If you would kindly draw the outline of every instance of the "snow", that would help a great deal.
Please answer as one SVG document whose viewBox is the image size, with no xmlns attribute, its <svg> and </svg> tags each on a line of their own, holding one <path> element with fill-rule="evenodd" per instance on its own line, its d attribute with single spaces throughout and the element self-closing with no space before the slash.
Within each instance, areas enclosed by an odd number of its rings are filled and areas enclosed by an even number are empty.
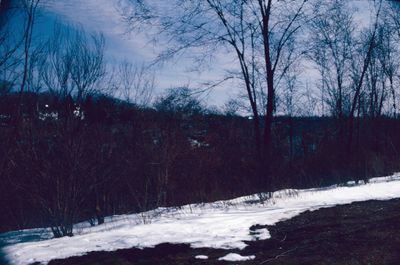
<svg viewBox="0 0 400 265">
<path fill-rule="evenodd" d="M 248 256 L 242 256 L 238 254 L 234 253 L 230 253 L 225 256 L 218 259 L 218 260 L 229 261 L 246 261 L 255 259 L 255 257 L 254 255 Z"/>
<path fill-rule="evenodd" d="M 270 200 L 265 201 L 266 194 L 258 194 L 241 197 L 231 200 L 208 203 L 187 205 L 179 208 L 160 208 L 147 212 L 136 214 L 107 217 L 104 224 L 92 228 L 88 222 L 76 224 L 75 236 L 55 239 L 51 239 L 51 233 L 49 229 L 39 229 L 23 230 L 0 234 L 0 245 L 4 246 L 2 250 L 11 264 L 22 265 L 37 262 L 45 264 L 52 259 L 83 255 L 91 251 L 113 251 L 119 249 L 136 247 L 141 248 L 152 247 L 161 243 L 188 243 L 194 248 L 207 247 L 225 249 L 242 249 L 246 247 L 245 241 L 264 239 L 270 238 L 268 230 L 264 228 L 250 232 L 249 228 L 254 225 L 272 225 L 282 220 L 291 218 L 305 211 L 354 202 L 374 199 L 379 200 L 386 200 L 400 197 L 400 173 L 392 176 L 372 179 L 368 182 L 355 185 L 336 185 L 332 187 L 301 190 L 283 190 L 275 192 Z"/>
<path fill-rule="evenodd" d="M 253 232 L 250 233 L 254 236 L 255 239 L 260 240 L 265 240 L 271 237 L 269 231 L 265 228 L 261 228 L 263 229 L 258 229 Z"/>
<path fill-rule="evenodd" d="M 208 259 L 208 256 L 204 255 L 199 255 L 195 256 L 195 259 L 199 259 L 204 260 Z"/>
</svg>

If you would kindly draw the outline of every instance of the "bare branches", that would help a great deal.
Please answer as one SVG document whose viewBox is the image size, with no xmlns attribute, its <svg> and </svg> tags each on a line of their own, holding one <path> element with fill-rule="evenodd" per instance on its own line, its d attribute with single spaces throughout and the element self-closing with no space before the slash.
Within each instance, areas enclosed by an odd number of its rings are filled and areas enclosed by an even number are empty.
<svg viewBox="0 0 400 265">
<path fill-rule="evenodd" d="M 117 83 L 116 85 L 120 96 L 126 101 L 140 107 L 148 106 L 152 100 L 153 93 L 155 88 L 155 74 L 144 65 L 140 66 L 134 65 L 128 62 L 124 61 L 119 66 L 117 72 Z"/>
<path fill-rule="evenodd" d="M 100 34 L 96 34 L 92 35 L 88 38 L 85 31 L 79 30 L 74 32 L 64 29 L 57 25 L 53 37 L 48 41 L 47 48 L 47 57 L 45 60 L 45 66 L 41 74 L 44 83 L 49 91 L 61 98 L 65 98 L 68 96 L 76 96 L 78 103 L 81 103 L 89 94 L 90 96 L 100 90 L 99 83 L 105 75 L 104 48 L 104 37 Z"/>
<path fill-rule="evenodd" d="M 24 38 L 23 51 L 24 55 L 23 70 L 22 79 L 20 87 L 20 93 L 23 93 L 25 88 L 28 71 L 30 54 L 30 50 L 32 43 L 33 30 L 35 21 L 36 14 L 36 10 L 39 4 L 40 0 L 23 0 L 22 3 L 22 7 L 26 14 L 26 18 L 24 22 L 25 23 L 24 28 Z"/>
<path fill-rule="evenodd" d="M 97 88 L 95 86 L 99 80 L 103 78 L 105 74 L 104 59 L 104 47 L 105 41 L 102 34 L 94 35 L 91 36 L 91 41 L 87 40 L 85 32 L 81 30 L 75 33 L 74 41 L 71 43 L 70 50 L 74 57 L 73 58 L 71 68 L 71 78 L 76 87 L 77 99 L 79 103 L 88 95 L 93 94 Z"/>
<path fill-rule="evenodd" d="M 271 0 L 246 1 L 242 0 L 229 1 L 223 0 L 191 1 L 177 0 L 170 3 L 161 16 L 160 8 L 145 1 L 131 1 L 133 5 L 131 15 L 123 14 L 129 25 L 135 27 L 137 22 L 153 20 L 151 24 L 157 31 L 168 39 L 167 43 L 168 48 L 158 56 L 158 60 L 165 60 L 184 53 L 186 51 L 190 51 L 190 56 L 201 58 L 211 57 L 217 51 L 223 51 L 234 57 L 240 70 L 237 78 L 243 80 L 243 88 L 246 93 L 253 116 L 256 139 L 257 153 L 261 151 L 260 113 L 266 113 L 264 140 L 265 149 L 269 148 L 271 141 L 271 130 L 275 101 L 275 87 L 293 64 L 303 53 L 296 53 L 296 40 L 301 28 L 308 0 L 283 2 L 275 3 Z"/>
<path fill-rule="evenodd" d="M 372 54 L 374 49 L 376 45 L 376 38 L 379 20 L 379 16 L 381 11 L 382 5 L 382 0 L 379 2 L 379 6 L 378 9 L 376 13 L 375 20 L 372 31 L 368 37 L 367 38 L 367 49 L 365 57 L 363 61 L 362 70 L 359 78 L 357 82 L 355 87 L 355 91 L 350 111 L 350 117 L 353 119 L 356 108 L 359 97 L 363 83 L 365 75 L 371 61 Z"/>
<path fill-rule="evenodd" d="M 312 42 L 313 46 L 308 53 L 310 57 L 316 64 L 321 75 L 322 87 L 327 90 L 329 97 L 324 98 L 331 108 L 331 113 L 335 116 L 341 118 L 346 111 L 346 107 L 345 103 L 351 81 L 350 71 L 352 62 L 352 55 L 355 43 L 354 38 L 354 32 L 355 28 L 353 19 L 353 15 L 350 8 L 343 1 L 333 1 L 331 5 L 322 10 L 316 11 L 325 14 L 316 17 L 311 23 Z"/>
</svg>

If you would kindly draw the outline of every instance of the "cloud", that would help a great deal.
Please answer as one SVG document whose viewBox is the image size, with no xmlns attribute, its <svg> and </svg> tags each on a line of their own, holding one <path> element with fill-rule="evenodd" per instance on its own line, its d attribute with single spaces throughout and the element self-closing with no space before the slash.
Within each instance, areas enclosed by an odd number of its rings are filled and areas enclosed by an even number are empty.
<svg viewBox="0 0 400 265">
<path fill-rule="evenodd" d="M 76 0 L 62 1 L 50 0 L 46 2 L 45 10 L 59 17 L 67 23 L 78 24 L 82 25 L 86 30 L 93 31 L 101 31 L 106 38 L 107 54 L 114 61 L 118 61 L 125 60 L 140 64 L 152 61 L 157 55 L 157 51 L 163 48 L 154 47 L 149 43 L 150 39 L 143 33 L 127 33 L 128 28 L 126 24 L 122 19 L 120 12 L 118 11 L 120 0 L 88 0 L 84 1 Z M 166 63 L 163 68 L 158 70 L 158 83 L 162 88 L 166 88 L 190 83 L 195 84 L 197 80 L 205 80 L 204 74 L 192 73 L 187 73 L 188 63 L 180 61 L 179 63 L 175 61 Z"/>
<path fill-rule="evenodd" d="M 60 1 L 51 0 L 46 2 L 45 9 L 59 16 L 64 20 L 69 23 L 82 25 L 86 29 L 90 31 L 101 31 L 105 36 L 107 43 L 109 55 L 118 59 L 124 59 L 138 61 L 145 61 L 151 59 L 154 53 L 151 48 L 147 43 L 148 41 L 145 36 L 137 35 L 133 36 L 127 33 L 127 28 L 118 10 L 118 0 L 90 0 L 82 1 L 78 0 Z"/>
</svg>

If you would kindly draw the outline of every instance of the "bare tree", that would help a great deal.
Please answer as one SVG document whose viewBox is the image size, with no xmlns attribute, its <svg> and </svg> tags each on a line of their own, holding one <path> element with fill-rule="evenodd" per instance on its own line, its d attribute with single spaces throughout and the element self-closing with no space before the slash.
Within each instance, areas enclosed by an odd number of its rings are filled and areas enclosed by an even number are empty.
<svg viewBox="0 0 400 265">
<path fill-rule="evenodd" d="M 399 13 L 400 9 L 398 4 L 391 2 L 385 6 L 384 12 L 389 14 L 389 16 L 382 17 L 381 25 L 379 31 L 379 43 L 378 47 L 379 53 L 379 59 L 386 76 L 389 82 L 389 88 L 392 100 L 392 104 L 393 116 L 397 117 L 398 113 L 397 108 L 397 100 L 396 82 L 398 85 L 399 79 L 398 73 L 400 68 L 400 62 L 395 54 L 399 54 L 400 48 L 398 44 L 400 39 L 400 17 Z"/>
<path fill-rule="evenodd" d="M 371 55 L 371 59 L 370 66 L 366 74 L 366 79 L 364 91 L 364 100 L 367 106 L 361 106 L 363 115 L 373 118 L 379 118 L 383 113 L 384 105 L 386 101 L 390 87 L 387 87 L 387 81 L 393 85 L 393 77 L 392 73 L 393 69 L 393 65 L 388 54 L 392 52 L 387 45 L 385 38 L 388 38 L 387 32 L 383 32 L 384 29 L 381 25 L 378 29 L 376 47 Z M 395 101 L 393 100 L 394 108 L 395 112 Z M 396 95 L 392 94 L 394 100 Z"/>
<path fill-rule="evenodd" d="M 71 76 L 73 56 L 72 51 L 67 47 L 71 37 L 71 32 L 62 28 L 60 25 L 56 25 L 53 35 L 48 41 L 46 52 L 46 59 L 44 63 L 44 67 L 41 72 L 43 82 L 48 90 L 57 97 L 65 99 L 67 96 L 72 94 L 75 89 L 75 85 L 72 81 L 70 76 Z"/>
<path fill-rule="evenodd" d="M 60 100 L 57 111 L 64 110 L 66 114 L 49 122 L 62 126 L 55 126 L 51 137 L 46 137 L 48 127 L 37 119 L 22 124 L 28 130 L 21 130 L 21 136 L 25 140 L 17 142 L 14 147 L 15 155 L 22 161 L 28 161 L 24 164 L 12 169 L 30 173 L 32 177 L 22 185 L 22 189 L 27 192 L 35 205 L 42 210 L 45 221 L 49 223 L 55 237 L 68 236 L 73 236 L 73 224 L 77 221 L 78 213 L 90 194 L 99 195 L 99 181 L 105 181 L 106 177 L 101 178 L 97 177 L 102 174 L 107 175 L 108 170 L 99 171 L 97 163 L 102 157 L 103 147 L 93 143 L 89 146 L 86 127 L 82 125 L 84 121 L 79 109 L 78 114 L 73 98 L 80 104 L 84 98 L 98 90 L 97 84 L 104 74 L 103 50 L 104 40 L 101 35 L 95 35 L 88 39 L 82 30 L 72 32 L 56 27 L 55 33 L 46 44 L 47 49 L 39 49 L 35 54 L 31 51 L 25 79 L 25 91 L 29 88 L 36 93 L 43 85 Z M 99 223 L 103 222 L 102 215 L 98 214 Z M 100 200 L 96 198 L 96 210 Z"/>
<path fill-rule="evenodd" d="M 45 65 L 41 72 L 42 78 L 48 90 L 57 96 L 65 99 L 68 95 L 75 97 L 78 104 L 82 103 L 86 96 L 93 94 L 100 90 L 100 82 L 105 75 L 104 48 L 104 37 L 100 34 L 91 35 L 88 39 L 87 33 L 81 29 L 73 31 L 63 28 L 59 24 L 55 29 L 53 36 L 48 41 L 46 53 L 47 57 L 43 64 Z"/>
<path fill-rule="evenodd" d="M 239 115 L 240 111 L 246 108 L 243 107 L 243 103 L 239 100 L 235 98 L 230 98 L 223 106 L 222 110 L 224 111 L 222 112 L 228 116 L 234 116 Z"/>
<path fill-rule="evenodd" d="M 361 42 L 361 47 L 358 49 L 361 55 L 359 61 L 353 61 L 353 93 L 351 101 L 349 116 L 348 140 L 347 145 L 347 152 L 351 154 L 353 142 L 354 126 L 355 112 L 356 112 L 364 82 L 367 71 L 370 66 L 373 55 L 373 53 L 376 48 L 377 36 L 380 14 L 382 6 L 382 0 L 380 0 L 377 5 L 376 9 L 375 18 L 370 28 L 368 28 L 363 36 L 364 37 Z"/>
<path fill-rule="evenodd" d="M 124 61 L 119 65 L 117 74 L 116 76 L 117 88 L 119 91 L 119 96 L 129 103 L 132 103 L 140 107 L 148 106 L 152 99 L 153 94 L 155 87 L 155 76 L 150 69 L 143 65 L 141 66 L 134 65 L 126 61 Z"/>
<path fill-rule="evenodd" d="M 350 72 L 352 61 L 352 56 L 355 40 L 355 27 L 353 17 L 353 12 L 346 2 L 337 0 L 331 2 L 326 6 L 321 6 L 321 9 L 317 11 L 321 14 L 311 21 L 311 33 L 313 46 L 308 53 L 310 57 L 316 64 L 321 77 L 321 88 L 324 92 L 325 97 L 324 99 L 330 108 L 332 115 L 340 119 L 349 111 L 348 97 L 351 84 L 351 76 Z"/>
<path fill-rule="evenodd" d="M 288 118 L 289 134 L 288 132 L 289 142 L 289 160 L 292 161 L 294 154 L 294 141 L 295 131 L 293 116 L 299 115 L 300 111 L 299 104 L 301 104 L 302 98 L 299 92 L 300 85 L 300 81 L 298 80 L 299 70 L 293 67 L 287 74 L 284 79 L 285 84 L 286 86 L 283 92 L 282 99 L 283 112 Z"/>
<path fill-rule="evenodd" d="M 233 75 L 243 80 L 246 93 L 250 104 L 251 110 L 253 116 L 256 148 L 259 152 L 261 145 L 261 139 L 259 109 L 257 105 L 257 96 L 255 80 L 256 66 L 255 58 L 256 52 L 255 48 L 257 39 L 255 31 L 258 26 L 253 17 L 248 19 L 246 8 L 244 1 L 218 1 L 210 0 L 208 1 L 197 1 L 193 2 L 187 1 L 177 1 L 171 2 L 171 10 L 178 9 L 177 13 L 166 16 L 157 13 L 156 9 L 152 9 L 151 5 L 142 1 L 131 1 L 135 6 L 137 12 L 133 13 L 124 14 L 129 24 L 135 27 L 140 23 L 147 22 L 152 24 L 157 21 L 161 24 L 162 30 L 166 36 L 173 44 L 159 55 L 158 60 L 164 60 L 183 53 L 189 49 L 202 50 L 201 55 L 196 58 L 196 61 L 201 63 L 212 57 L 216 50 L 225 49 L 233 53 L 237 60 L 240 68 L 239 73 L 230 72 L 229 76 Z"/>
<path fill-rule="evenodd" d="M 389 6 L 388 6 L 386 11 L 388 14 L 389 20 L 385 22 L 391 22 L 386 26 L 389 26 L 390 25 L 394 31 L 395 32 L 397 33 L 398 37 L 400 37 L 400 13 L 399 15 L 400 8 L 399 4 L 395 1 L 390 1 Z"/>
<path fill-rule="evenodd" d="M 20 94 L 20 102 L 18 107 L 17 118 L 17 123 L 20 118 L 21 114 L 21 108 L 23 100 L 23 93 L 25 92 L 25 88 L 27 83 L 27 79 L 29 74 L 29 69 L 32 41 L 37 9 L 39 4 L 40 0 L 21 0 L 22 8 L 25 13 L 24 26 L 23 49 L 23 68 L 21 82 L 19 90 Z"/>
<path fill-rule="evenodd" d="M 279 2 L 275 3 L 271 0 L 258 0 L 258 7 L 254 6 L 252 1 L 249 1 L 252 7 L 253 12 L 257 14 L 258 20 L 262 35 L 262 41 L 264 49 L 264 56 L 266 76 L 267 86 L 267 100 L 264 135 L 264 144 L 266 149 L 267 157 L 271 155 L 272 126 L 275 100 L 275 82 L 279 75 L 278 71 L 282 63 L 282 59 L 288 44 L 292 43 L 293 39 L 299 31 L 302 25 L 301 19 L 304 17 L 305 7 L 307 0 L 297 1 Z M 281 77 L 290 65 L 290 61 L 281 71 Z M 280 15 L 280 19 L 274 20 L 273 15 Z M 291 58 L 291 51 L 288 58 Z"/>
<path fill-rule="evenodd" d="M 9 68 L 13 66 L 18 62 L 13 56 L 16 52 L 23 42 L 23 37 L 12 29 L 10 21 L 15 14 L 16 8 L 12 6 L 11 1 L 1 1 L 0 6 L 0 71 L 1 75 L 0 78 L 5 79 L 6 72 Z"/>
<path fill-rule="evenodd" d="M 94 34 L 90 36 L 91 41 L 88 40 L 87 35 L 82 29 L 75 32 L 75 36 L 71 44 L 70 51 L 74 56 L 72 62 L 70 76 L 76 87 L 76 98 L 79 105 L 84 100 L 86 96 L 94 93 L 99 88 L 97 87 L 99 81 L 103 78 L 105 74 L 104 53 L 104 47 L 105 41 L 102 34 Z"/>
<path fill-rule="evenodd" d="M 204 110 L 200 101 L 191 91 L 189 87 L 183 86 L 185 87 L 180 87 L 168 89 L 166 93 L 155 101 L 154 106 L 158 111 L 165 113 L 177 113 L 190 116 L 194 115 L 199 114 Z"/>
<path fill-rule="evenodd" d="M 373 58 L 376 48 L 378 30 L 379 16 L 381 10 L 382 0 L 376 4 L 375 15 L 375 19 L 367 29 L 356 31 L 355 22 L 353 17 L 354 13 L 345 1 L 331 1 L 329 6 L 324 6 L 318 11 L 320 15 L 313 20 L 311 24 L 314 45 L 309 53 L 310 57 L 316 64 L 321 76 L 321 89 L 329 94 L 326 99 L 331 109 L 332 114 L 342 120 L 347 117 L 349 122 L 347 127 L 348 133 L 347 152 L 352 144 L 353 131 L 355 114 L 358 109 L 365 82 L 367 76 L 369 79 L 373 96 L 370 97 L 372 105 L 378 104 L 376 109 L 382 109 L 383 94 L 377 91 L 377 86 L 378 78 L 374 72 Z M 344 132 L 345 128 L 341 125 L 339 138 L 344 139 Z M 378 94 L 382 97 L 378 100 Z"/>
<path fill-rule="evenodd" d="M 134 5 L 133 12 L 125 13 L 125 17 L 128 23 L 134 27 L 147 22 L 151 25 L 155 25 L 168 40 L 170 47 L 160 55 L 159 59 L 164 59 L 180 54 L 189 49 L 196 52 L 200 50 L 201 54 L 197 57 L 202 62 L 220 50 L 228 51 L 237 60 L 240 75 L 239 76 L 244 82 L 244 88 L 250 104 L 253 116 L 257 152 L 259 153 L 262 148 L 261 140 L 260 111 L 265 109 L 264 150 L 268 158 L 271 150 L 271 134 L 275 101 L 275 83 L 291 64 L 282 58 L 290 58 L 294 60 L 296 56 L 288 56 L 292 53 L 287 48 L 288 44 L 293 42 L 301 27 L 307 1 L 279 1 L 275 3 L 271 1 L 245 1 L 241 0 L 233 1 L 218 0 L 196 1 L 177 0 L 168 4 L 171 12 L 165 15 L 165 9 L 157 14 L 157 7 L 145 1 L 131 1 Z M 266 106 L 259 106 L 259 95 L 266 95 Z M 260 87 L 266 84 L 266 88 Z M 257 78 L 261 75 L 262 79 Z"/>
</svg>

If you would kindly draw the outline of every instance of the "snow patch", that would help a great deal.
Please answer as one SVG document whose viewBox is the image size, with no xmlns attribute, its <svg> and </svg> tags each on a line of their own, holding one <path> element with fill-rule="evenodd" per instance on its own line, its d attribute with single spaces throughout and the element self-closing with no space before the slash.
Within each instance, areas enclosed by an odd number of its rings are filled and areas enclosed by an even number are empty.
<svg viewBox="0 0 400 265">
<path fill-rule="evenodd" d="M 250 227 L 258 225 L 273 225 L 277 222 L 291 218 L 305 211 L 368 200 L 387 200 L 400 197 L 400 173 L 389 177 L 375 178 L 365 183 L 348 186 L 335 185 L 330 187 L 300 190 L 285 190 L 274 192 L 269 200 L 264 200 L 266 194 L 259 194 L 241 197 L 231 200 L 169 208 L 160 208 L 143 213 L 126 215 L 119 215 L 107 217 L 102 225 L 91 227 L 88 222 L 78 223 L 74 232 L 76 236 L 52 239 L 50 228 L 30 229 L 0 234 L 0 243 L 3 247 L 1 252 L 5 254 L 10 264 L 21 265 L 37 262 L 45 264 L 53 259 L 61 259 L 85 254 L 91 251 L 110 251 L 135 247 L 140 248 L 153 247 L 162 243 L 180 243 L 189 244 L 194 248 L 242 249 L 246 247 L 245 241 L 270 238 L 268 230 L 264 228 L 250 231 Z M 147 216 L 145 221 L 142 216 Z"/>
<path fill-rule="evenodd" d="M 256 240 L 265 240 L 271 237 L 269 232 L 268 229 L 264 228 L 260 229 L 258 229 L 252 232 L 251 233 Z"/>
<path fill-rule="evenodd" d="M 255 255 L 247 256 L 241 256 L 240 254 L 234 253 L 230 253 L 225 256 L 218 259 L 218 260 L 227 261 L 246 261 L 255 259 Z"/>
<path fill-rule="evenodd" d="M 194 257 L 196 258 L 195 259 L 205 260 L 208 259 L 208 256 L 204 255 L 198 255 Z"/>
</svg>

